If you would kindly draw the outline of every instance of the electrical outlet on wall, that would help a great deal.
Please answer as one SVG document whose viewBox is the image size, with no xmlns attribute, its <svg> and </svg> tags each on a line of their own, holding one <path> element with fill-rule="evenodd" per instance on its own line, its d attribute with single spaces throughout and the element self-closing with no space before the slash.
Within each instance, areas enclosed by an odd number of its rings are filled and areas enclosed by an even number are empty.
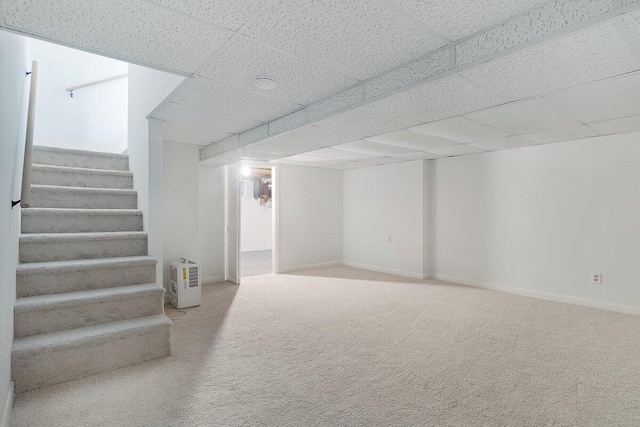
<svg viewBox="0 0 640 427">
<path fill-rule="evenodd" d="M 591 282 L 592 284 L 596 284 L 601 285 L 602 283 L 602 273 L 599 273 L 595 272 L 597 273 L 592 273 L 592 277 Z"/>
</svg>

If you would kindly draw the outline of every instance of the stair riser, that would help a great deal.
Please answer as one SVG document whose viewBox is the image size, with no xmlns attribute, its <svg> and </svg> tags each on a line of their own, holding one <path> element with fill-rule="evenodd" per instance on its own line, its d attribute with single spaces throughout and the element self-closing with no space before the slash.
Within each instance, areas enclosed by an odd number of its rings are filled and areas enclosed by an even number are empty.
<svg viewBox="0 0 640 427">
<path fill-rule="evenodd" d="M 83 270 L 75 270 L 26 274 L 18 274 L 16 282 L 17 297 L 23 297 L 99 289 L 147 283 L 152 283 L 156 281 L 156 267 L 153 263 L 146 265 L 138 265 L 113 268 L 95 268 Z"/>
<path fill-rule="evenodd" d="M 120 336 L 115 339 L 108 337 L 81 343 L 77 347 L 58 349 L 54 347 L 39 351 L 14 352 L 12 356 L 12 376 L 15 383 L 16 393 L 21 393 L 104 372 L 170 355 L 170 326 L 164 324 L 140 331 L 132 331 L 125 336 Z"/>
<path fill-rule="evenodd" d="M 129 189 L 133 189 L 133 180 L 132 176 L 128 176 L 108 175 L 92 173 L 75 173 L 51 171 L 43 171 L 34 169 L 32 172 L 32 184 L 39 185 L 47 185 L 77 187 L 104 188 Z"/>
<path fill-rule="evenodd" d="M 48 310 L 21 312 L 16 312 L 14 320 L 14 334 L 16 338 L 52 332 L 62 331 L 81 327 L 163 313 L 164 294 L 159 293 L 145 295 L 133 296 L 128 298 L 59 308 Z"/>
<path fill-rule="evenodd" d="M 143 219 L 141 214 L 123 215 L 84 215 L 78 214 L 68 215 L 64 215 L 48 212 L 36 215 L 25 214 L 23 211 L 22 222 L 22 234 L 35 233 L 69 233 L 92 232 L 143 231 Z"/>
<path fill-rule="evenodd" d="M 58 241 L 44 242 L 40 241 L 26 242 L 21 242 L 19 246 L 20 258 L 20 262 L 25 263 L 85 259 L 106 258 L 147 255 L 147 239 L 121 239 L 105 240 Z"/>
<path fill-rule="evenodd" d="M 72 153 L 51 152 L 34 148 L 33 153 L 33 163 L 39 164 L 59 166 L 74 167 L 93 169 L 119 170 L 128 171 L 128 158 L 114 158 L 95 156 L 89 156 Z"/>
<path fill-rule="evenodd" d="M 134 194 L 129 195 L 113 194 L 102 194 L 98 195 L 92 194 L 78 194 L 70 192 L 51 192 L 32 189 L 30 207 L 53 208 L 99 209 L 137 209 L 137 196 Z"/>
</svg>

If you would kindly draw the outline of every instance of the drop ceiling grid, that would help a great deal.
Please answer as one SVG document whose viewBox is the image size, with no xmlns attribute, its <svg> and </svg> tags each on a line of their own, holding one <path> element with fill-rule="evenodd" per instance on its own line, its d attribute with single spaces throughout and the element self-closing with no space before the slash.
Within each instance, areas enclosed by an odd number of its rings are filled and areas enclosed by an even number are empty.
<svg viewBox="0 0 640 427">
<path fill-rule="evenodd" d="M 233 134 L 249 130 L 261 124 L 261 122 L 243 118 L 216 113 L 195 108 L 172 102 L 168 102 L 159 109 L 154 115 L 154 117 L 166 121 L 196 127 L 201 127 L 218 132 L 223 132 Z"/>
<path fill-rule="evenodd" d="M 164 122 L 163 127 L 163 138 L 169 140 L 181 142 L 187 142 L 194 141 L 203 144 L 210 144 L 221 140 L 231 135 L 230 133 L 219 132 L 209 129 L 207 129 L 170 122 Z"/>
</svg>

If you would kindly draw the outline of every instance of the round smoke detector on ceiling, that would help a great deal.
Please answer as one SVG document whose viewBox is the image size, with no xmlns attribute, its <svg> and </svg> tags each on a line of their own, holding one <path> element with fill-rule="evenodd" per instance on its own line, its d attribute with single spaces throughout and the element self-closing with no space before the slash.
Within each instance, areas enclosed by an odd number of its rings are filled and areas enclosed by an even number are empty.
<svg viewBox="0 0 640 427">
<path fill-rule="evenodd" d="M 270 90 L 274 89 L 278 87 L 278 83 L 273 79 L 268 77 L 256 77 L 254 81 L 255 86 L 260 89 L 266 90 Z"/>
</svg>

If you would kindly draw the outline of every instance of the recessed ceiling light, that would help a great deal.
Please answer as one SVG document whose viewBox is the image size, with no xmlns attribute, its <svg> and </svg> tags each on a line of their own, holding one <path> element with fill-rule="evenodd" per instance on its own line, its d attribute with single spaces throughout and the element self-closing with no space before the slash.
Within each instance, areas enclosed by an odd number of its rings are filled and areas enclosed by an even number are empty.
<svg viewBox="0 0 640 427">
<path fill-rule="evenodd" d="M 266 90 L 270 90 L 274 89 L 278 87 L 278 83 L 273 79 L 268 77 L 256 77 L 254 81 L 255 86 L 260 89 Z"/>
</svg>

